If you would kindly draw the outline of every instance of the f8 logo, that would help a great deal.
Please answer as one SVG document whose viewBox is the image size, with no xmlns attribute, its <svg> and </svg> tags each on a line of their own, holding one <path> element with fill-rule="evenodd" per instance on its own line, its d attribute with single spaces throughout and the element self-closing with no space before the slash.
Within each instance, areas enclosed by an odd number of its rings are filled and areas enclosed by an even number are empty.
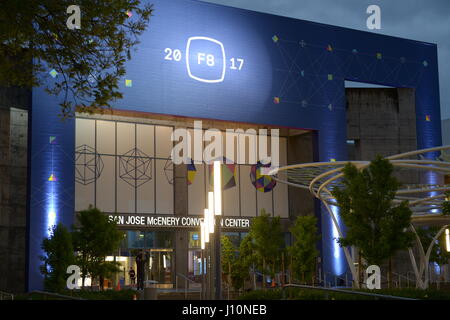
<svg viewBox="0 0 450 320">
<path fill-rule="evenodd" d="M 218 83 L 224 81 L 226 70 L 226 59 L 224 45 L 219 41 L 212 38 L 198 36 L 189 38 L 187 42 L 186 53 L 186 64 L 189 77 L 200 82 L 211 83 Z"/>
</svg>

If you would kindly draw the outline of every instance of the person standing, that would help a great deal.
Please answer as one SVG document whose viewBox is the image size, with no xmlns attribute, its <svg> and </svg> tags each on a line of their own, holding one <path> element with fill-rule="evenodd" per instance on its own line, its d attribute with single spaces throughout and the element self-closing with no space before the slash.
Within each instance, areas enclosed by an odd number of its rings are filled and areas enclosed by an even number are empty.
<svg viewBox="0 0 450 320">
<path fill-rule="evenodd" d="M 130 267 L 130 269 L 128 273 L 130 278 L 130 284 L 134 285 L 135 283 L 136 274 L 133 268 L 134 267 Z"/>
<path fill-rule="evenodd" d="M 142 249 L 136 257 L 137 273 L 137 289 L 139 290 L 143 290 L 144 288 L 145 270 L 145 266 L 148 259 L 148 253 L 147 253 L 143 250 Z"/>
</svg>

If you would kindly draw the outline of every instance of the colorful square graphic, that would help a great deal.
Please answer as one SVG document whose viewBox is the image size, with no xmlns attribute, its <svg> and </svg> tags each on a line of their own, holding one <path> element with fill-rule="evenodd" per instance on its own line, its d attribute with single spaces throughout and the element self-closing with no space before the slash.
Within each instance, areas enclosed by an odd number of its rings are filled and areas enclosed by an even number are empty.
<svg viewBox="0 0 450 320">
<path fill-rule="evenodd" d="M 381 60 L 382 58 L 382 54 L 381 53 L 377 53 L 376 56 L 377 59 Z"/>
<path fill-rule="evenodd" d="M 54 79 L 58 74 L 58 72 L 54 69 L 52 69 L 49 73 Z"/>
<path fill-rule="evenodd" d="M 431 116 L 430 115 L 426 115 L 425 120 L 428 122 L 432 121 L 431 120 Z"/>
<path fill-rule="evenodd" d="M 128 87 L 132 87 L 132 80 L 128 79 L 126 79 L 125 82 L 125 86 Z"/>
<path fill-rule="evenodd" d="M 272 38 L 273 42 L 276 43 L 278 42 L 279 38 L 278 39 L 277 35 L 274 35 Z"/>
<path fill-rule="evenodd" d="M 278 97 L 274 97 L 273 101 L 274 101 L 275 104 L 279 104 L 280 102 L 280 98 Z"/>
<path fill-rule="evenodd" d="M 333 80 L 333 74 L 328 74 L 328 80 L 331 80 L 329 81 Z"/>
</svg>

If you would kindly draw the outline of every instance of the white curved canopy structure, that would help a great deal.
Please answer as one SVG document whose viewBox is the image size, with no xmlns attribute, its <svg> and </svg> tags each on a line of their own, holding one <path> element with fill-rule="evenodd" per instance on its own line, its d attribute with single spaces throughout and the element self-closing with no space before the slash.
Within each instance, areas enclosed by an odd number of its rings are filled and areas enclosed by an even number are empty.
<svg viewBox="0 0 450 320">
<path fill-rule="evenodd" d="M 450 145 L 424 149 L 385 157 L 394 165 L 394 172 L 402 184 L 401 188 L 398 190 L 394 201 L 399 202 L 407 200 L 413 213 L 413 221 L 424 221 L 435 218 L 444 219 L 448 217 L 442 217 L 440 206 L 446 197 L 446 192 L 450 192 L 450 179 L 445 184 L 446 176 L 450 177 Z M 285 166 L 272 171 L 275 180 L 296 187 L 307 189 L 316 197 L 330 205 L 336 204 L 331 192 L 335 186 L 341 186 L 343 175 L 342 170 L 346 164 L 350 162 L 360 169 L 370 166 L 370 161 L 335 161 L 333 162 L 325 162 L 305 163 Z"/>
<path fill-rule="evenodd" d="M 386 157 L 394 167 L 394 173 L 402 185 L 396 193 L 395 202 L 407 201 L 413 213 L 411 222 L 419 224 L 435 224 L 443 226 L 436 236 L 436 239 L 450 223 L 450 217 L 442 214 L 441 206 L 450 191 L 450 146 L 435 147 L 403 153 Z M 344 237 L 331 206 L 336 205 L 336 201 L 330 192 L 335 188 L 342 185 L 343 175 L 342 171 L 345 165 L 349 162 L 362 170 L 370 165 L 370 161 L 333 161 L 327 162 L 304 163 L 282 167 L 269 173 L 276 181 L 293 186 L 309 190 L 314 196 L 322 201 L 331 217 L 340 237 Z M 428 263 L 433 242 L 425 251 L 416 232 L 417 243 L 421 262 L 417 265 L 412 249 L 408 248 L 413 268 L 416 275 L 416 287 L 426 288 L 428 284 Z M 355 286 L 359 287 L 358 275 L 348 248 L 343 247 L 344 254 L 353 277 Z M 410 229 L 415 232 L 415 228 L 412 224 Z"/>
</svg>

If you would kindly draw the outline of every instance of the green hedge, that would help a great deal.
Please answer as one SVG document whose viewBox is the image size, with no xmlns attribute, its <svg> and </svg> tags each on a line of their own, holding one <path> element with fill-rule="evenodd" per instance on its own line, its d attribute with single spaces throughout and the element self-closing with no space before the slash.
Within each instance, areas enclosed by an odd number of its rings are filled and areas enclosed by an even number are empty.
<svg viewBox="0 0 450 320">
<path fill-rule="evenodd" d="M 133 296 L 138 293 L 134 290 L 122 290 L 118 291 L 112 290 L 99 291 L 83 290 L 75 290 L 71 291 L 67 290 L 66 291 L 60 292 L 60 294 L 90 300 L 133 300 Z M 14 296 L 15 300 L 69 300 L 62 297 L 57 297 L 43 294 L 39 293 L 27 293 L 29 294 L 18 295 Z"/>
<path fill-rule="evenodd" d="M 319 290 L 308 289 L 294 288 L 289 288 L 285 289 L 285 299 L 294 300 L 369 300 L 374 299 L 370 297 L 357 296 L 350 294 L 327 292 Z M 283 298 L 281 289 L 269 289 L 265 291 L 261 290 L 251 291 L 241 295 L 239 298 L 241 300 L 280 300 Z"/>
<path fill-rule="evenodd" d="M 293 300 L 375 300 L 379 298 L 364 296 L 334 292 L 328 292 L 320 290 L 296 288 L 285 288 L 285 298 Z M 450 300 L 450 292 L 433 289 L 424 290 L 409 288 L 403 289 L 393 289 L 371 290 L 359 290 L 365 292 L 395 296 L 413 298 L 423 300 Z M 280 300 L 283 298 L 281 289 L 277 288 L 278 289 L 257 290 L 248 292 L 241 295 L 238 299 L 241 300 Z"/>
<path fill-rule="evenodd" d="M 74 296 L 90 300 L 133 300 L 133 296 L 138 293 L 134 290 L 129 289 L 125 290 L 118 290 L 120 291 L 112 290 L 97 291 L 83 290 L 73 291 L 71 296 Z M 65 292 L 62 294 L 70 295 L 70 292 Z"/>
</svg>

